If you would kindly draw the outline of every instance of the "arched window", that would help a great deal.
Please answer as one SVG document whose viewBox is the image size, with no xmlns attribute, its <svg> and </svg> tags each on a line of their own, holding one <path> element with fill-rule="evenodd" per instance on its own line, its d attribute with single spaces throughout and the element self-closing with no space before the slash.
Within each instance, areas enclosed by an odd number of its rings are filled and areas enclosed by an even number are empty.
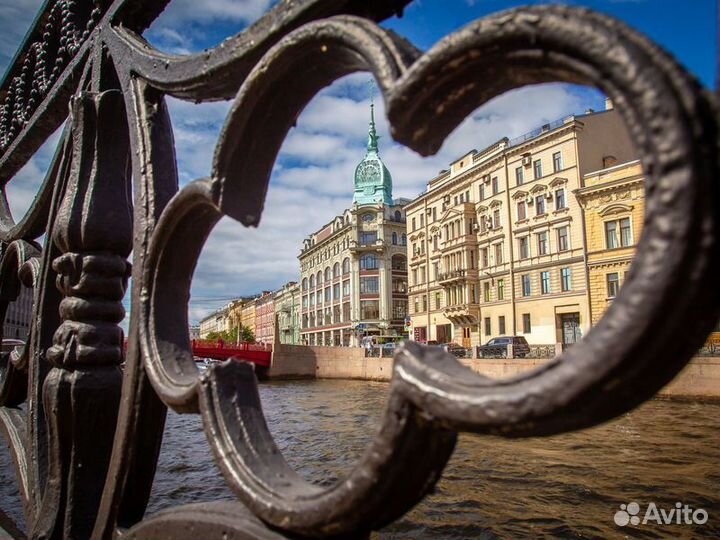
<svg viewBox="0 0 720 540">
<path fill-rule="evenodd" d="M 309 286 L 311 289 L 315 287 L 315 279 L 314 275 L 311 275 L 309 279 Z"/>
<path fill-rule="evenodd" d="M 375 254 L 370 253 L 361 257 L 360 262 L 360 269 L 365 270 L 378 269 L 378 260 Z"/>
<path fill-rule="evenodd" d="M 350 273 L 350 259 L 346 257 L 343 261 L 342 266 L 342 271 L 344 275 Z"/>
<path fill-rule="evenodd" d="M 340 276 L 340 264 L 337 262 L 336 262 L 333 268 L 333 277 L 336 278 Z"/>
<path fill-rule="evenodd" d="M 396 232 L 393 232 L 392 235 L 392 243 L 393 245 L 397 245 L 398 237 Z"/>
<path fill-rule="evenodd" d="M 330 267 L 326 267 L 325 270 L 325 281 L 327 282 L 331 280 L 331 271 Z"/>
<path fill-rule="evenodd" d="M 323 281 L 323 275 L 321 271 L 318 271 L 316 277 L 316 282 L 318 287 L 321 286 L 321 285 Z"/>
<path fill-rule="evenodd" d="M 403 246 L 407 245 L 407 237 L 405 233 L 403 233 L 401 237 L 401 245 L 403 245 Z"/>
<path fill-rule="evenodd" d="M 407 270 L 407 261 L 406 257 L 402 255 L 397 254 L 392 256 L 391 263 L 392 270 L 396 270 L 403 271 Z"/>
<path fill-rule="evenodd" d="M 373 213 L 364 213 L 366 214 L 362 214 L 361 219 L 364 222 L 371 222 L 375 220 L 375 214 Z"/>
<path fill-rule="evenodd" d="M 302 290 L 305 291 L 307 290 L 308 286 L 308 279 L 306 278 L 304 278 L 302 282 Z"/>
<path fill-rule="evenodd" d="M 396 210 L 394 214 L 395 221 L 396 221 L 400 222 L 402 218 L 401 213 L 399 210 Z"/>
</svg>

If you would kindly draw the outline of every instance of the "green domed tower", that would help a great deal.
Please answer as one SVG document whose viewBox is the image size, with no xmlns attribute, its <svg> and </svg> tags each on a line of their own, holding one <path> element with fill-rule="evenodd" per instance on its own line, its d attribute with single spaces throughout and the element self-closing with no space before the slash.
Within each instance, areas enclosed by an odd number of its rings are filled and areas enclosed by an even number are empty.
<svg viewBox="0 0 720 540">
<path fill-rule="evenodd" d="M 383 203 L 387 205 L 392 205 L 392 178 L 389 171 L 380 158 L 378 152 L 378 141 L 379 137 L 376 132 L 374 118 L 374 104 L 371 103 L 371 114 L 366 155 L 356 168 L 354 176 L 354 193 L 353 202 L 359 205 Z"/>
</svg>

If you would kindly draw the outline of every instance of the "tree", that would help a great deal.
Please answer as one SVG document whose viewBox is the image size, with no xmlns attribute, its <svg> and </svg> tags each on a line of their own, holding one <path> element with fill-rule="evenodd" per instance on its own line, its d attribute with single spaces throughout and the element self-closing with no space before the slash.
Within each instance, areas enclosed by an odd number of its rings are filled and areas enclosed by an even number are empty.
<svg viewBox="0 0 720 540">
<path fill-rule="evenodd" d="M 221 340 L 229 344 L 233 344 L 237 343 L 238 327 L 233 327 L 230 331 L 213 332 L 207 333 L 206 340 L 215 341 Z M 255 343 L 255 338 L 253 332 L 249 327 L 242 327 L 242 342 Z"/>
</svg>

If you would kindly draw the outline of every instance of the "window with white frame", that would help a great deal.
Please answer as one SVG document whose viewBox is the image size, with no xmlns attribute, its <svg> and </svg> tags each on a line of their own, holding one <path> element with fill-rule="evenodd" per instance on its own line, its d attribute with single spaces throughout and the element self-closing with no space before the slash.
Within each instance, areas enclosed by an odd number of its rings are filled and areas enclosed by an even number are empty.
<svg viewBox="0 0 720 540">
<path fill-rule="evenodd" d="M 546 230 L 537 234 L 538 255 L 544 255 L 548 254 L 549 250 L 548 233 Z"/>
<path fill-rule="evenodd" d="M 531 280 L 531 276 L 528 274 L 522 276 L 522 292 L 523 296 L 530 296 L 532 293 Z"/>
<path fill-rule="evenodd" d="M 529 237 L 525 236 L 518 239 L 519 255 L 521 259 L 526 259 L 530 257 Z"/>
<path fill-rule="evenodd" d="M 550 283 L 550 271 L 542 271 L 540 274 L 541 294 L 548 294 L 551 292 Z"/>
<path fill-rule="evenodd" d="M 611 249 L 629 246 L 633 244 L 630 218 L 621 218 L 623 219 L 614 220 L 605 222 L 605 227 L 606 245 L 607 249 Z"/>
<path fill-rule="evenodd" d="M 536 214 L 538 216 L 544 215 L 546 213 L 545 200 L 545 196 L 541 194 L 541 195 L 536 196 L 535 200 Z"/>
<path fill-rule="evenodd" d="M 542 169 L 542 162 L 539 158 L 533 162 L 533 167 L 534 179 L 538 179 L 542 177 L 543 176 Z"/>
<path fill-rule="evenodd" d="M 560 210 L 568 207 L 567 206 L 565 195 L 565 190 L 566 189 L 562 188 L 555 191 L 555 202 L 556 210 Z"/>
<path fill-rule="evenodd" d="M 572 286 L 571 269 L 570 267 L 561 268 L 561 291 L 566 292 L 572 290 Z"/>
<path fill-rule="evenodd" d="M 562 252 L 569 250 L 569 235 L 568 226 L 564 226 L 557 229 L 558 247 L 558 251 Z"/>
<path fill-rule="evenodd" d="M 559 152 L 554 153 L 552 157 L 553 157 L 553 171 L 556 172 L 562 170 L 562 156 L 561 152 L 557 151 Z"/>
<path fill-rule="evenodd" d="M 606 275 L 607 291 L 607 298 L 611 299 L 616 297 L 619 291 L 620 286 L 619 283 L 619 273 L 609 273 Z"/>
</svg>

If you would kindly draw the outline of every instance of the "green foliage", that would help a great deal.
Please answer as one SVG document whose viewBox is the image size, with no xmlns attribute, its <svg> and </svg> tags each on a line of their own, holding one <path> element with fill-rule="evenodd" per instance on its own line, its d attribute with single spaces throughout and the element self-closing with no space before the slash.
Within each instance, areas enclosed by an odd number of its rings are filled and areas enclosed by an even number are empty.
<svg viewBox="0 0 720 540">
<path fill-rule="evenodd" d="M 222 340 L 227 343 L 233 344 L 237 343 L 238 330 L 237 326 L 229 331 L 215 332 L 210 332 L 205 339 L 212 341 Z M 242 342 L 255 343 L 255 337 L 251 329 L 247 327 L 242 327 Z"/>
</svg>

